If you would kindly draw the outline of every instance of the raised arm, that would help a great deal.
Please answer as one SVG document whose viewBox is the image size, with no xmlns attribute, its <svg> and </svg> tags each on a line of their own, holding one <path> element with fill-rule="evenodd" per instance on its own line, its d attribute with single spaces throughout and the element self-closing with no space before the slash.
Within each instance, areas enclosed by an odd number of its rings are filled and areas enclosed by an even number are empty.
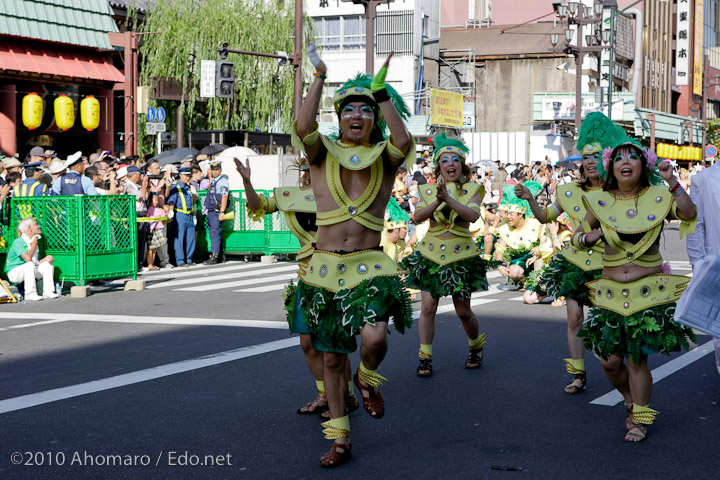
<svg viewBox="0 0 720 480">
<path fill-rule="evenodd" d="M 678 182 L 673 173 L 673 168 L 668 161 L 663 161 L 658 164 L 658 170 L 661 176 L 668 184 L 672 193 L 677 206 L 676 210 L 678 219 L 687 221 L 695 218 L 697 214 L 695 205 L 690 197 Z"/>
<path fill-rule="evenodd" d="M 390 132 L 390 142 L 404 154 L 407 154 L 409 149 L 412 144 L 412 139 L 401 116 L 388 96 L 385 84 L 385 80 L 390 60 L 393 56 L 393 52 L 391 52 L 381 68 L 375 76 L 372 83 L 372 88 L 376 100 Z M 406 160 L 403 158 L 393 158 L 392 163 L 397 168 Z"/>
<path fill-rule="evenodd" d="M 301 106 L 296 125 L 298 135 L 302 139 L 316 130 L 317 126 L 316 118 L 323 91 L 324 81 L 326 77 L 327 67 L 320 58 L 315 48 L 314 43 L 310 42 L 307 48 L 307 54 L 310 61 L 315 68 L 314 80 Z M 319 160 L 322 147 L 322 142 L 317 142 L 313 145 L 305 145 L 305 153 L 307 154 L 309 163 L 313 164 Z"/>
<path fill-rule="evenodd" d="M 234 158 L 237 170 L 240 174 L 242 178 L 244 186 L 248 209 L 254 211 L 258 210 L 261 206 L 261 202 L 251 182 L 251 170 L 249 164 L 249 159 L 246 158 L 246 163 L 244 166 L 241 160 Z"/>
<path fill-rule="evenodd" d="M 515 194 L 520 198 L 528 201 L 529 204 L 534 215 L 540 223 L 544 224 L 555 219 L 548 219 L 547 211 L 539 205 L 528 188 L 521 184 L 515 185 Z M 556 218 L 564 211 L 557 201 L 547 208 L 550 209 L 554 209 L 557 213 Z"/>
</svg>

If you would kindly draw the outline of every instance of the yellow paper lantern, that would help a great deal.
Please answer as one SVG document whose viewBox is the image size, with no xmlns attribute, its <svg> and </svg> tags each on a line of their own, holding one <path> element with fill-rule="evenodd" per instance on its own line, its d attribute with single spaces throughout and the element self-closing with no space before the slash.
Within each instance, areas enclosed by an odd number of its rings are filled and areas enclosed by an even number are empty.
<svg viewBox="0 0 720 480">
<path fill-rule="evenodd" d="M 662 143 L 658 143 L 656 147 L 656 152 L 659 158 L 666 158 L 665 146 L 666 145 Z"/>
<path fill-rule="evenodd" d="M 22 118 L 24 126 L 31 130 L 32 130 L 40 126 L 42 122 L 43 112 L 43 100 L 36 92 L 30 92 L 29 94 L 23 97 L 22 106 Z"/>
<path fill-rule="evenodd" d="M 695 160 L 698 161 L 702 160 L 702 148 L 700 147 L 696 147 L 696 149 Z"/>
<path fill-rule="evenodd" d="M 100 105 L 98 100 L 93 95 L 89 95 L 80 102 L 81 118 L 82 125 L 86 130 L 91 131 L 97 128 L 100 122 Z"/>
<path fill-rule="evenodd" d="M 54 103 L 55 123 L 61 130 L 66 131 L 74 125 L 75 118 L 74 105 L 72 100 L 66 95 L 62 94 L 57 98 L 55 99 Z"/>
</svg>

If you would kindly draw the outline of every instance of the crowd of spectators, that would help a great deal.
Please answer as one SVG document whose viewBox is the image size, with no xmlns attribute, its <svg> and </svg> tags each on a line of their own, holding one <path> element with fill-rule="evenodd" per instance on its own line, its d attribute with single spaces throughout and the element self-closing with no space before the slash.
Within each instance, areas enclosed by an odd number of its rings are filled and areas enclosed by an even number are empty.
<svg viewBox="0 0 720 480">
<path fill-rule="evenodd" d="M 143 271 L 161 268 L 173 268 L 172 236 L 174 232 L 172 223 L 174 204 L 165 200 L 173 198 L 174 188 L 178 181 L 180 171 L 191 172 L 189 187 L 193 200 L 193 221 L 197 222 L 195 207 L 199 191 L 208 189 L 209 183 L 209 160 L 207 156 L 189 157 L 176 164 L 161 165 L 149 155 L 143 156 L 116 156 L 107 151 L 99 151 L 86 156 L 80 151 L 61 159 L 53 151 L 34 146 L 25 159 L 0 156 L 0 203 L 13 196 L 64 195 L 134 195 L 137 217 L 143 220 L 138 223 L 139 270 Z M 27 183 L 27 188 L 20 188 Z"/>
</svg>

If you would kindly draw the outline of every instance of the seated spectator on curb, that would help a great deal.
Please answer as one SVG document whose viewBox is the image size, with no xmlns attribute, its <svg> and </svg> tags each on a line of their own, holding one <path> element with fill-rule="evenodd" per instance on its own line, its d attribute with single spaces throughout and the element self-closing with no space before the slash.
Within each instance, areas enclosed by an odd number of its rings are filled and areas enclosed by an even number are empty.
<svg viewBox="0 0 720 480">
<path fill-rule="evenodd" d="M 45 298 L 56 298 L 60 296 L 54 292 L 53 278 L 54 274 L 53 257 L 49 255 L 39 260 L 39 251 L 38 242 L 41 237 L 41 229 L 33 217 L 21 221 L 18 227 L 21 233 L 20 237 L 14 240 L 8 252 L 5 268 L 9 281 L 16 284 L 23 282 L 25 291 L 25 299 L 31 301 L 41 300 Z M 43 296 L 38 295 L 36 289 L 36 281 L 39 277 L 43 279 Z"/>
</svg>

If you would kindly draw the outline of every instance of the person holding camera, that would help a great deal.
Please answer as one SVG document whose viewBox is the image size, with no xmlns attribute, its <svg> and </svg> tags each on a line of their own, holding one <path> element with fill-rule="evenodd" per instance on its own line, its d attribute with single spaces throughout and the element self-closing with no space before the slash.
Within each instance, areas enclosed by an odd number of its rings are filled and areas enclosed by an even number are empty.
<svg viewBox="0 0 720 480">
<path fill-rule="evenodd" d="M 84 174 L 86 177 L 90 178 L 98 194 L 103 195 L 113 195 L 117 194 L 117 181 L 114 173 L 108 169 L 105 169 L 101 171 L 99 166 L 90 166 L 85 169 Z M 96 162 L 96 165 L 101 163 L 103 162 Z"/>
<path fill-rule="evenodd" d="M 5 271 L 10 282 L 17 284 L 24 283 L 25 295 L 25 300 L 38 301 L 44 298 L 57 298 L 59 295 L 53 291 L 54 287 L 53 278 L 54 274 L 53 257 L 49 255 L 39 260 L 39 250 L 38 243 L 41 238 L 41 228 L 33 217 L 29 217 L 20 222 L 18 228 L 22 235 L 14 240 L 8 252 L 5 267 Z M 43 279 L 43 296 L 37 295 L 36 281 L 39 277 Z"/>
</svg>

